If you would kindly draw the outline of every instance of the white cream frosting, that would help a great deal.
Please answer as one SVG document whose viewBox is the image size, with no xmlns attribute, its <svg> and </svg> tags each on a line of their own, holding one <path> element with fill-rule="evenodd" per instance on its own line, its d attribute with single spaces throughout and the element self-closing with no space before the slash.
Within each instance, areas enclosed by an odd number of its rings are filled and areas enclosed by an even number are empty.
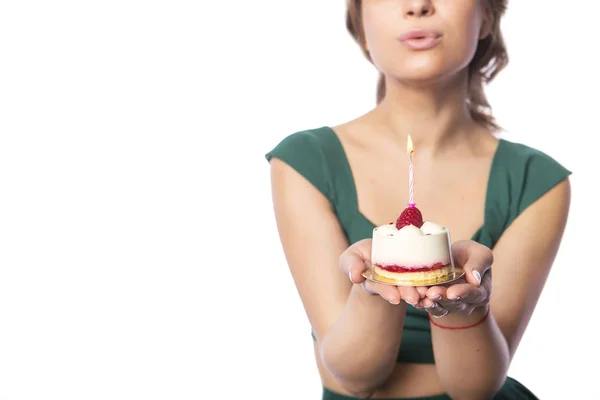
<svg viewBox="0 0 600 400">
<path fill-rule="evenodd" d="M 421 227 L 420 230 L 421 230 L 423 234 L 438 234 L 446 232 L 446 228 L 436 223 L 428 221 L 425 221 Z"/>
<path fill-rule="evenodd" d="M 408 269 L 429 266 L 439 263 L 446 265 L 451 263 L 450 234 L 448 229 L 433 222 L 426 221 L 421 228 L 411 225 L 405 226 L 399 230 L 392 224 L 376 227 L 373 231 L 372 254 L 371 263 L 381 265 L 395 265 L 404 267 Z"/>
</svg>

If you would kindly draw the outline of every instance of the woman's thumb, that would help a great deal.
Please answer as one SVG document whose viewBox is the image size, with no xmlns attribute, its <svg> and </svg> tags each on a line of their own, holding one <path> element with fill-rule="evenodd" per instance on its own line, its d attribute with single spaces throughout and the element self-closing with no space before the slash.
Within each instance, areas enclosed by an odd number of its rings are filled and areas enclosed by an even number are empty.
<svg viewBox="0 0 600 400">
<path fill-rule="evenodd" d="M 342 271 L 348 274 L 350 280 L 354 283 L 361 283 L 366 279 L 362 276 L 362 272 L 367 268 L 366 264 L 370 258 L 370 241 L 362 241 L 356 243 L 343 252 L 339 259 L 339 264 Z"/>
</svg>

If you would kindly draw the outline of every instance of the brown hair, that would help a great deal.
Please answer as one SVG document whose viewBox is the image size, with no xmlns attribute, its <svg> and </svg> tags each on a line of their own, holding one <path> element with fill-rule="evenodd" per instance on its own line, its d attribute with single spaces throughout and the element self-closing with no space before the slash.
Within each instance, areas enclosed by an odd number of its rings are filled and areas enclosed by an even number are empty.
<svg viewBox="0 0 600 400">
<path fill-rule="evenodd" d="M 483 85 L 490 82 L 508 63 L 508 55 L 500 27 L 500 20 L 507 7 L 508 0 L 486 0 L 487 14 L 491 19 L 490 35 L 479 41 L 475 54 L 469 65 L 469 85 L 467 105 L 472 118 L 492 131 L 500 130 L 491 112 L 491 107 L 485 95 Z M 361 0 L 347 0 L 346 26 L 349 32 L 362 49 L 366 57 L 370 60 L 370 56 L 366 48 L 361 12 Z M 385 77 L 380 73 L 377 88 L 377 100 L 378 104 L 385 96 Z"/>
</svg>

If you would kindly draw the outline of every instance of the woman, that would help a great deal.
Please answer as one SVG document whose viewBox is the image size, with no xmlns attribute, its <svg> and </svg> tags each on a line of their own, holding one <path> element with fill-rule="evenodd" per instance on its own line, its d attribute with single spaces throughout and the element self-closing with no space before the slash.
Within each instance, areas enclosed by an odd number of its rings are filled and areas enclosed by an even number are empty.
<svg viewBox="0 0 600 400">
<path fill-rule="evenodd" d="M 499 129 L 489 111 L 482 85 L 492 79 L 508 62 L 499 21 L 506 8 L 506 0 L 348 0 L 347 28 L 381 75 L 376 108 L 357 118 L 335 127 L 322 127 L 290 134 L 269 153 L 274 207 L 282 246 L 313 330 L 315 354 L 324 389 L 323 399 L 377 398 L 396 399 L 531 399 L 535 396 L 513 378 L 507 378 L 507 370 L 539 297 L 562 238 L 570 203 L 569 171 L 538 150 L 494 136 Z M 444 224 L 452 231 L 454 260 L 467 271 L 464 279 L 445 286 L 402 288 L 365 282 L 360 273 L 370 256 L 372 228 L 394 221 L 406 205 L 408 178 L 407 135 L 414 142 L 415 198 L 426 219 Z"/>
</svg>

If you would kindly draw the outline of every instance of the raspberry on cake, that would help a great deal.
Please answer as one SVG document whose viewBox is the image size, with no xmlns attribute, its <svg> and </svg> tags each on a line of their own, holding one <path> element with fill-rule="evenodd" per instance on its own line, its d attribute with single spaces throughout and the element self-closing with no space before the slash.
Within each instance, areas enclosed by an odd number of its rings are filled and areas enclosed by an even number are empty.
<svg viewBox="0 0 600 400">
<path fill-rule="evenodd" d="M 423 218 L 421 213 L 419 209 L 412 205 L 405 209 L 398 218 L 396 222 L 396 228 L 400 229 L 403 227 L 411 224 L 419 228 L 423 225 Z"/>
<path fill-rule="evenodd" d="M 423 222 L 421 212 L 414 206 L 410 206 L 404 210 L 395 223 L 374 228 L 373 232 L 372 255 L 373 272 L 376 278 L 389 282 L 419 285 L 435 282 L 442 282 L 452 278 L 454 273 L 449 230 L 443 226 L 429 221 Z"/>
</svg>

